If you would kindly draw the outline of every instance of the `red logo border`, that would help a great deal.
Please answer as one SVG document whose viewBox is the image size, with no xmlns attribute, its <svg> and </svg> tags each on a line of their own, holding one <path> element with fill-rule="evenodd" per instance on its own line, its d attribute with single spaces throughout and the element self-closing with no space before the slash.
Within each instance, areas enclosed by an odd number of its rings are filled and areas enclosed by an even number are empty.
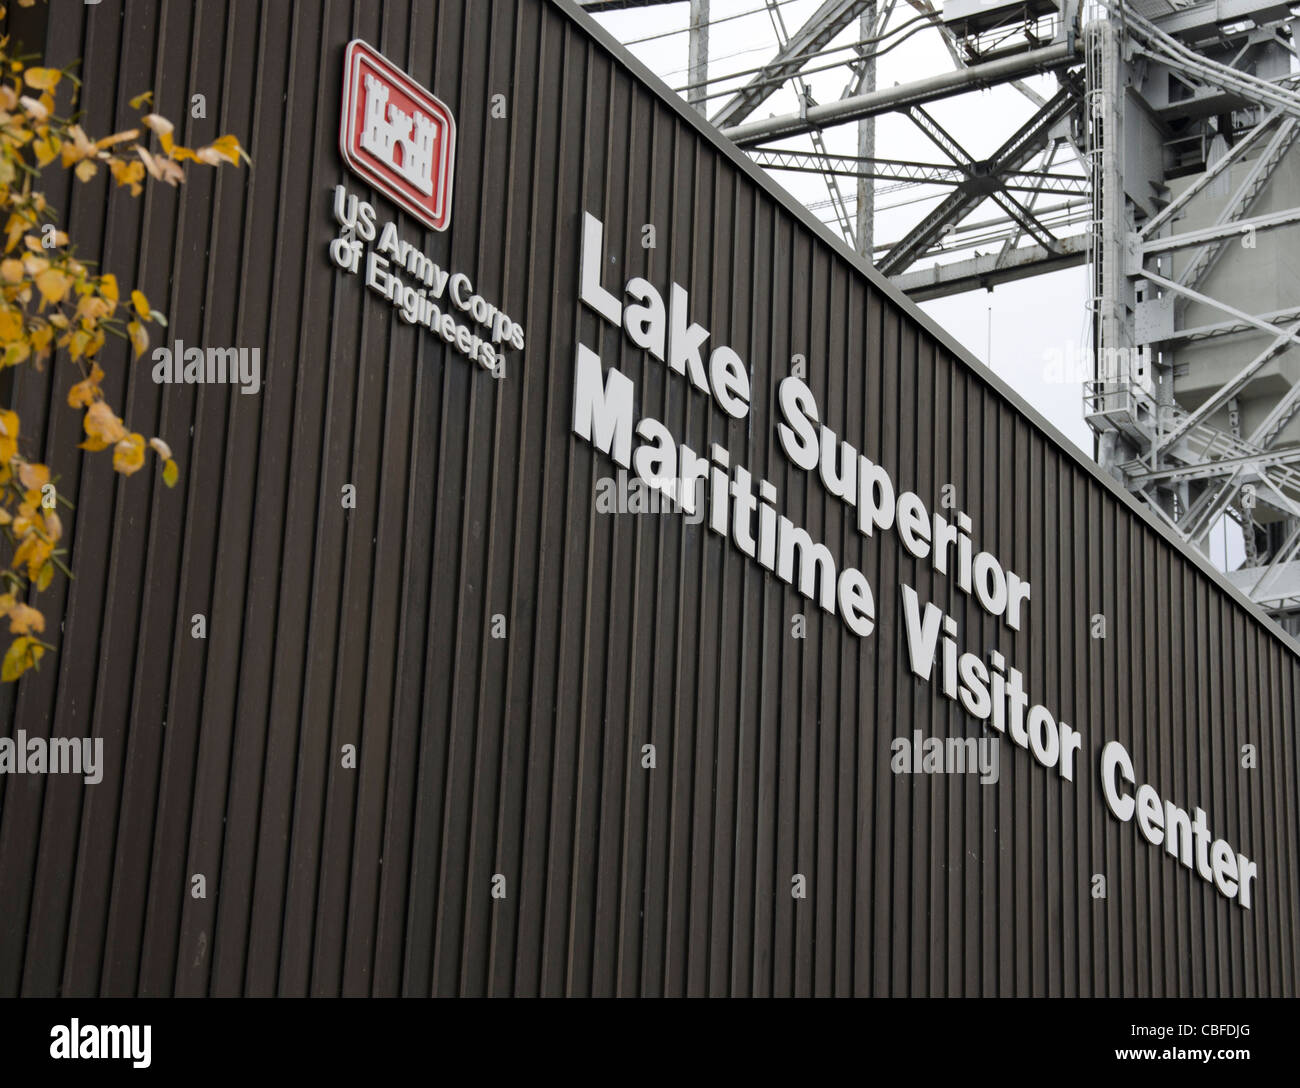
<svg viewBox="0 0 1300 1088">
<path fill-rule="evenodd" d="M 450 218 L 455 154 L 456 126 L 451 110 L 433 93 L 413 80 L 362 39 L 353 39 L 346 47 L 345 55 L 341 118 L 339 138 L 340 152 L 347 166 L 433 230 L 446 231 Z M 363 55 L 392 82 L 398 85 L 412 98 L 430 100 L 440 112 L 449 130 L 438 172 L 439 180 L 435 214 L 402 192 L 397 182 L 376 170 L 368 163 L 352 154 L 350 146 L 354 134 L 352 127 L 355 114 L 352 92 L 356 79 L 359 60 Z"/>
</svg>

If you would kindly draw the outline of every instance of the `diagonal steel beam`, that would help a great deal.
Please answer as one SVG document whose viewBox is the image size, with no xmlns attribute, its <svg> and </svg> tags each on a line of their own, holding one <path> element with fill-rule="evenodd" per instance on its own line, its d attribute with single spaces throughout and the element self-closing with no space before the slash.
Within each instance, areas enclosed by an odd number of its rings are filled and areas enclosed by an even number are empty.
<svg viewBox="0 0 1300 1088">
<path fill-rule="evenodd" d="M 1027 233 L 1050 252 L 1056 252 L 1058 248 L 1058 240 L 1029 210 L 1018 203 L 1007 192 L 1000 190 L 992 194 L 992 198 L 1012 219 L 1023 233 Z"/>
<path fill-rule="evenodd" d="M 1229 304 L 1194 290 L 1145 268 L 1133 275 L 1137 278 L 1142 278 L 1230 315 L 1243 323 L 1274 335 L 1283 335 L 1300 345 L 1300 336 L 1293 332 L 1285 332 L 1276 325 L 1257 317 Z"/>
<path fill-rule="evenodd" d="M 825 0 L 803 26 L 790 35 L 786 42 L 760 71 L 716 112 L 712 120 L 717 127 L 739 124 L 780 87 L 780 82 L 798 72 L 864 9 L 869 6 L 872 0 Z"/>
<path fill-rule="evenodd" d="M 948 225 L 963 218 L 996 190 L 995 178 L 1000 174 L 1023 167 L 1045 144 L 1050 128 L 1074 107 L 1075 93 L 1073 86 L 1063 86 L 1051 100 L 1008 139 L 985 164 L 976 164 L 981 176 L 974 176 L 935 208 L 886 254 L 877 267 L 886 275 L 894 275 L 904 270 L 940 236 Z"/>
<path fill-rule="evenodd" d="M 1220 485 L 1207 487 L 1185 514 L 1179 523 L 1178 528 L 1184 539 L 1197 544 L 1214 527 L 1230 505 L 1237 492 L 1244 470 L 1238 469 Z"/>
<path fill-rule="evenodd" d="M 976 164 L 973 157 L 942 126 L 931 114 L 920 105 L 915 104 L 907 107 L 905 113 L 921 131 L 946 154 L 951 161 L 964 168 L 967 175 Z"/>
<path fill-rule="evenodd" d="M 1300 382 L 1296 382 L 1276 404 L 1249 439 L 1252 444 L 1265 449 L 1269 448 L 1300 408 Z"/>
<path fill-rule="evenodd" d="M 1061 237 L 1058 252 L 1052 252 L 1039 245 L 1020 246 L 1003 259 L 998 253 L 983 253 L 969 258 L 937 263 L 931 266 L 906 272 L 892 277 L 892 282 L 917 302 L 1014 281 L 1043 272 L 1085 264 L 1088 253 L 1088 235 L 1077 234 Z"/>
<path fill-rule="evenodd" d="M 722 133 L 739 146 L 746 147 L 771 139 L 800 134 L 899 109 L 909 103 L 921 103 L 1007 82 L 1032 73 L 1058 70 L 1077 63 L 1078 45 L 1066 41 L 905 84 L 889 87 L 810 107 L 797 113 L 751 121 L 725 127 Z"/>
<path fill-rule="evenodd" d="M 1273 171 L 1294 142 L 1300 130 L 1300 121 L 1288 117 L 1280 126 L 1263 153 L 1258 157 L 1245 178 L 1218 215 L 1215 226 L 1221 226 L 1238 222 L 1248 215 L 1272 175 Z M 1225 241 L 1218 240 L 1199 249 L 1178 278 L 1180 283 L 1193 287 L 1199 286 L 1224 251 Z"/>
<path fill-rule="evenodd" d="M 969 176 L 961 167 L 946 164 L 828 154 L 823 156 L 813 152 L 763 148 L 748 152 L 755 163 L 768 169 L 821 174 L 831 172 L 841 176 L 897 180 L 936 185 L 958 185 Z M 1087 179 L 1077 175 L 1031 170 L 1009 171 L 999 179 L 1001 189 L 1035 195 L 1063 195 L 1087 198 L 1091 192 Z"/>
<path fill-rule="evenodd" d="M 1217 478 L 1239 470 L 1257 469 L 1274 465 L 1288 465 L 1300 461 L 1300 448 L 1288 448 L 1283 450 L 1258 452 L 1223 458 L 1215 461 L 1172 466 L 1168 468 L 1129 473 L 1129 479 L 1145 483 L 1152 482 L 1177 482 Z"/>
<path fill-rule="evenodd" d="M 1199 246 L 1205 243 L 1239 238 L 1242 234 L 1252 231 L 1264 231 L 1300 222 L 1300 206 L 1287 210 L 1249 218 L 1226 221 L 1211 226 L 1162 237 L 1141 244 L 1141 250 L 1144 257 L 1153 253 L 1167 252 Z"/>
<path fill-rule="evenodd" d="M 1034 189 L 1024 203 L 1026 213 L 1033 215 L 1034 206 L 1043 194 L 1050 191 L 1047 187 L 1046 176 L 1049 175 L 1060 146 L 1059 142 L 1053 140 L 1047 149 L 1043 162 L 1044 182 Z M 1006 239 L 997 257 L 997 263 L 1000 267 L 1009 259 L 1012 253 L 1018 246 L 1025 232 L 1021 230 Z M 1004 190 L 1009 188 L 1004 182 Z M 1048 247 L 1051 251 L 1056 247 Z"/>
<path fill-rule="evenodd" d="M 1175 442 L 1194 426 L 1203 422 L 1230 399 L 1261 369 L 1277 355 L 1289 347 L 1300 331 L 1300 323 L 1295 323 L 1280 330 L 1274 329 L 1277 334 L 1272 342 L 1234 376 L 1217 389 L 1194 411 L 1187 414 L 1173 429 L 1157 438 L 1153 443 L 1153 452 Z"/>
<path fill-rule="evenodd" d="M 1147 222 L 1138 232 L 1141 238 L 1147 238 L 1172 218 L 1217 177 L 1243 156 L 1273 125 L 1282 114 L 1278 109 L 1269 114 L 1247 135 L 1196 179 L 1188 188 Z"/>
<path fill-rule="evenodd" d="M 1300 549 L 1300 524 L 1295 529 L 1274 555 L 1272 560 L 1256 582 L 1249 590 L 1249 594 L 1252 599 L 1257 601 L 1268 599 L 1263 596 L 1264 588 L 1271 578 L 1286 564 L 1293 560 Z"/>
</svg>

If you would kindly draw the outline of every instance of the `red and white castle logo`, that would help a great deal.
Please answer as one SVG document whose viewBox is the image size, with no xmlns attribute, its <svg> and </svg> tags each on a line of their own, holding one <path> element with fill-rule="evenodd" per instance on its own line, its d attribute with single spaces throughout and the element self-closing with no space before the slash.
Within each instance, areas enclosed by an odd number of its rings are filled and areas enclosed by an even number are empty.
<svg viewBox="0 0 1300 1088">
<path fill-rule="evenodd" d="M 445 231 L 449 220 L 454 157 L 455 125 L 450 110 L 429 91 L 416 83 L 366 43 L 358 39 L 347 44 L 340 135 L 340 149 L 348 167 L 431 228 Z"/>
</svg>

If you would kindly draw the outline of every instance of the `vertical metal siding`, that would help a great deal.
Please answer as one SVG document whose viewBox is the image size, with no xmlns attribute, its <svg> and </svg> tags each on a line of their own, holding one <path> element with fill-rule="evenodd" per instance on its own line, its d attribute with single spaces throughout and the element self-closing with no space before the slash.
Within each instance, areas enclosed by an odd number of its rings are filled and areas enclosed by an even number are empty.
<svg viewBox="0 0 1300 1088">
<path fill-rule="evenodd" d="M 51 0 L 48 63 L 82 62 L 87 130 L 113 132 L 131 117 L 126 100 L 148 88 L 193 144 L 233 130 L 250 146 L 252 170 L 194 170 L 179 191 L 151 185 L 138 201 L 51 171 L 48 191 L 80 245 L 171 316 L 165 339 L 261 348 L 263 391 L 158 385 L 115 344 L 106 349 L 107 390 L 136 428 L 168 437 L 184 469 L 176 491 L 75 453 L 81 422 L 64 404 L 72 369 L 17 374 L 13 392 L 28 438 L 78 505 L 67 526 L 77 577 L 42 598 L 62 623 L 55 660 L 0 694 L 8 734 L 103 737 L 109 768 L 95 788 L 64 777 L 0 776 L 0 994 L 1288 994 L 1300 983 L 1296 725 L 1300 659 L 971 367 L 554 4 L 536 0 L 104 0 Z M 524 320 L 528 346 L 499 383 L 453 355 L 327 262 L 332 185 L 366 190 L 340 163 L 336 135 L 343 46 L 363 37 L 450 104 L 459 125 L 453 223 L 445 235 L 400 228 Z M 673 516 L 598 516 L 593 488 L 614 464 L 571 435 L 572 358 L 580 341 L 635 381 L 639 408 L 698 451 L 714 440 L 779 489 L 781 509 L 869 577 L 880 613 L 874 634 L 860 641 L 708 530 Z M 1015 634 L 885 536 L 860 537 L 850 512 L 777 450 L 772 404 L 793 354 L 804 354 L 827 423 L 934 508 L 950 483 L 977 539 L 1035 587 L 1026 630 Z M 903 581 L 958 618 L 964 645 L 1003 650 L 1040 700 L 1085 733 L 1074 783 L 1067 786 L 1004 743 L 1000 783 L 890 773 L 892 737 L 968 733 L 963 712 L 909 673 L 896 586 Z M 731 420 L 576 301 L 582 211 L 604 219 L 610 280 L 684 284 L 696 319 L 752 364 L 753 415 Z M 1113 737 L 1166 797 L 1209 808 L 1212 825 L 1261 865 L 1254 910 L 1234 906 L 1105 812 L 1095 756 Z M 1258 746 L 1260 770 L 1239 769 L 1244 743 Z M 208 119 L 187 117 L 194 92 L 208 95 Z M 640 769 L 644 743 L 658 746 L 658 769 Z M 794 613 L 808 616 L 807 640 L 789 637 Z M 790 898 L 793 874 L 808 877 L 809 899 Z M 202 872 L 209 897 L 190 898 L 189 875 Z M 207 616 L 208 639 L 190 638 L 192 614 Z M 506 875 L 508 899 L 489 897 L 492 874 Z M 356 771 L 338 764 L 347 743 L 360 747 Z M 1107 876 L 1108 898 L 1090 898 L 1092 874 Z M 493 615 L 506 616 L 508 638 L 487 637 Z M 491 95 L 506 95 L 507 118 L 489 117 Z M 1095 612 L 1107 617 L 1104 641 L 1088 635 Z M 358 488 L 355 511 L 339 506 L 346 483 Z"/>
</svg>

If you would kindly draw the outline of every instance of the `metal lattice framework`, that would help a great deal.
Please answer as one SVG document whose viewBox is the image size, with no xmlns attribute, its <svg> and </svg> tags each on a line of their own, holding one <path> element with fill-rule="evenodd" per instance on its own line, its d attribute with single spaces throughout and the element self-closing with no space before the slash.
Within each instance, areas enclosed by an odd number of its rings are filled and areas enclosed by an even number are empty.
<svg viewBox="0 0 1300 1088">
<path fill-rule="evenodd" d="M 832 226 L 915 299 L 932 298 L 1087 263 L 1094 372 L 1084 391 L 1085 416 L 1097 437 L 1096 455 L 1192 547 L 1202 548 L 1227 518 L 1240 527 L 1245 561 L 1227 576 L 1294 631 L 1300 630 L 1300 267 L 1290 255 L 1300 253 L 1300 17 L 1283 0 L 956 0 L 824 0 L 795 26 L 786 21 L 797 0 L 754 0 L 753 10 L 710 17 L 710 0 L 689 0 L 687 99 L 764 167 L 780 176 L 820 175 Z M 993 154 L 976 156 L 928 108 L 940 100 L 1003 83 L 1015 87 L 1032 107 L 1029 118 L 1006 123 L 1006 134 Z M 733 19 L 762 15 L 772 24 L 771 54 L 762 64 L 722 74 L 710 66 L 709 46 Z M 954 67 L 889 87 L 876 87 L 876 59 L 920 33 L 938 36 Z M 876 242 L 877 184 L 885 191 L 921 191 L 933 203 L 894 241 Z M 875 119 L 886 113 L 905 118 L 940 153 L 937 162 L 877 155 Z M 857 154 L 830 151 L 826 134 L 849 123 L 857 126 Z M 811 83 L 842 72 L 842 92 L 830 101 L 815 102 Z M 586 0 L 592 12 L 655 6 L 666 0 Z M 1056 92 L 1040 95 L 1024 80 L 1044 73 L 1054 77 Z M 759 110 L 778 94 L 797 108 L 762 118 Z"/>
</svg>

